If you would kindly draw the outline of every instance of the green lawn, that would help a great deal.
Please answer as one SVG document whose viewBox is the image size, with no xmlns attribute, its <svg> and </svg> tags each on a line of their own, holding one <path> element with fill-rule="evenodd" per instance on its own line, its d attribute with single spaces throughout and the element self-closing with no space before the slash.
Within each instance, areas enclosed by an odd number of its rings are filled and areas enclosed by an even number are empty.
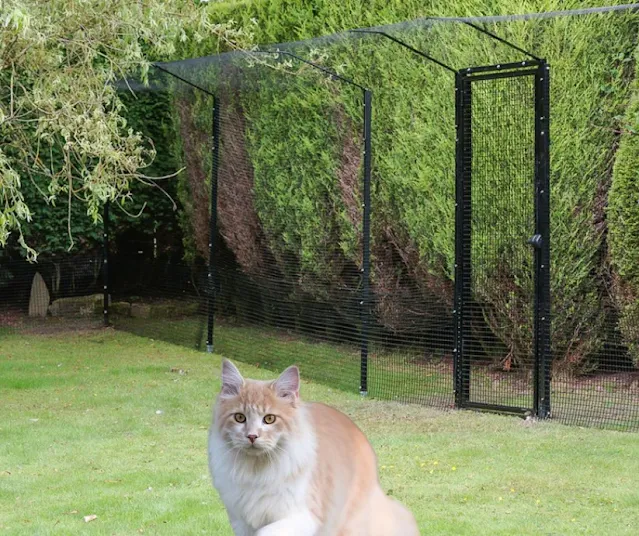
<svg viewBox="0 0 639 536">
<path fill-rule="evenodd" d="M 0 335 L 0 534 L 202 534 L 231 535 L 224 511 L 211 486 L 206 463 L 206 437 L 213 395 L 219 387 L 220 358 L 119 332 L 97 331 L 62 335 Z M 639 523 L 639 435 L 542 423 L 529 426 L 515 418 L 464 412 L 444 412 L 422 407 L 369 400 L 319 384 L 305 383 L 302 396 L 334 404 L 350 415 L 369 436 L 378 453 L 383 488 L 406 503 L 416 515 L 423 534 L 492 535 L 636 534 Z M 247 376 L 272 377 L 269 371 L 239 364 Z M 83 516 L 98 515 L 95 521 L 84 523 Z"/>
<path fill-rule="evenodd" d="M 343 334 L 327 337 L 321 342 L 291 330 L 277 329 L 257 325 L 249 326 L 232 322 L 227 319 L 215 319 L 215 347 L 222 355 L 274 371 L 281 371 L 293 361 L 304 367 L 306 378 L 353 392 L 358 390 L 360 378 L 360 348 L 358 339 L 345 344 Z M 374 398 L 422 404 L 442 408 L 453 407 L 453 372 L 451 354 L 427 355 L 422 347 L 388 349 L 373 338 L 370 345 L 368 368 L 368 392 Z M 639 431 L 639 384 L 625 385 L 628 379 L 604 374 L 576 377 L 561 371 L 554 371 L 551 399 L 553 419 L 561 423 L 601 427 L 610 429 Z M 533 386 L 532 377 L 497 372 L 484 365 L 473 367 L 470 393 L 472 401 L 529 408 L 533 406 Z M 189 317 L 171 320 L 112 317 L 118 328 L 147 337 L 201 349 L 205 348 L 206 328 L 203 317 Z"/>
</svg>

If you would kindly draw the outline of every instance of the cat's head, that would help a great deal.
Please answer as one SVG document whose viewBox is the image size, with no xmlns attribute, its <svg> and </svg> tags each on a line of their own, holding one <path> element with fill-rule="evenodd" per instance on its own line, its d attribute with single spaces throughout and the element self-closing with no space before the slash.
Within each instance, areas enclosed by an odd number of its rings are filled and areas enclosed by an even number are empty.
<svg viewBox="0 0 639 536">
<path fill-rule="evenodd" d="M 297 419 L 299 408 L 299 396 L 300 378 L 298 368 L 294 366 L 287 368 L 275 381 L 261 381 L 244 379 L 237 368 L 228 360 L 224 359 L 222 369 L 222 388 L 217 401 L 216 410 L 216 426 L 230 449 L 237 450 L 251 456 L 261 456 L 281 449 L 286 441 L 293 440 L 297 427 Z"/>
</svg>

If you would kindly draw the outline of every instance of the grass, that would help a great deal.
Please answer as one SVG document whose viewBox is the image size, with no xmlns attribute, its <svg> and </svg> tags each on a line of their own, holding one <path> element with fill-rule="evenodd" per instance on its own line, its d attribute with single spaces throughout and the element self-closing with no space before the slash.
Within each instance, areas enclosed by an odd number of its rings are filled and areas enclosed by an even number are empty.
<svg viewBox="0 0 639 536">
<path fill-rule="evenodd" d="M 119 332 L 96 331 L 63 335 L 2 334 L 0 348 L 0 534 L 199 534 L 232 535 L 222 506 L 210 484 L 206 460 L 206 437 L 213 397 L 219 386 L 220 358 Z M 423 534 L 487 535 L 564 534 L 635 534 L 639 521 L 639 443 L 637 435 L 543 423 L 528 426 L 519 419 L 468 412 L 439 411 L 423 407 L 368 400 L 317 383 L 304 383 L 303 397 L 331 403 L 349 414 L 369 436 L 378 454 L 383 488 L 407 504 L 416 515 Z M 269 371 L 240 364 L 241 371 L 252 377 L 273 377 Z M 85 524 L 83 515 L 97 514 L 97 520 Z"/>
<path fill-rule="evenodd" d="M 248 326 L 216 319 L 215 330 L 215 348 L 223 355 L 273 371 L 281 371 L 293 361 L 302 364 L 306 372 L 306 377 L 322 383 L 326 383 L 345 391 L 357 391 L 360 379 L 360 356 L 359 341 L 355 341 L 350 345 L 336 343 L 334 339 L 343 339 L 344 335 L 325 336 L 332 342 L 320 342 L 294 332 L 265 327 Z M 388 353 L 375 348 L 372 342 L 370 353 L 371 359 L 369 365 L 370 393 L 376 397 L 390 397 L 401 394 L 402 400 L 411 402 L 428 401 L 430 405 L 448 406 L 452 405 L 452 383 L 450 367 L 436 365 L 425 367 L 409 363 L 421 354 L 414 351 Z M 143 336 L 203 349 L 207 336 L 203 317 L 188 317 L 170 321 L 113 317 L 116 327 Z"/>
<path fill-rule="evenodd" d="M 356 391 L 359 385 L 360 373 L 360 355 L 358 340 L 349 345 L 335 342 L 319 342 L 294 332 L 264 327 L 241 325 L 218 319 L 215 326 L 215 349 L 231 358 L 274 371 L 280 371 L 293 361 L 303 365 L 307 378 L 348 391 Z M 604 374 L 580 377 L 558 372 L 553 375 L 551 399 L 553 418 L 562 423 L 639 431 L 639 381 L 629 385 L 624 374 Z M 373 337 L 370 349 L 368 366 L 369 394 L 373 397 L 445 408 L 453 406 L 453 373 L 451 359 L 445 359 L 443 355 L 433 356 L 426 360 L 424 351 L 420 347 L 390 350 L 377 346 Z M 527 379 L 518 374 L 492 371 L 487 366 L 475 366 L 471 373 L 471 401 L 532 408 L 533 392 L 532 374 Z M 205 344 L 206 332 L 203 318 L 191 317 L 171 321 L 129 318 L 116 319 L 117 327 L 140 335 L 203 349 Z M 324 335 L 327 340 L 344 339 L 343 334 Z"/>
</svg>

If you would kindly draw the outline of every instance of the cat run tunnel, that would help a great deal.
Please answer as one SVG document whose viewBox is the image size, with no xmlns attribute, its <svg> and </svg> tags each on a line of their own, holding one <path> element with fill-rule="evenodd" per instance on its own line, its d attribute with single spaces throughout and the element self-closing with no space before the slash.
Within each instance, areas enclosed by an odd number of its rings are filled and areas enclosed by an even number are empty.
<svg viewBox="0 0 639 536">
<path fill-rule="evenodd" d="M 554 154 L 553 214 L 549 207 L 549 62 L 557 65 L 553 92 L 559 95 L 552 128 L 582 140 L 586 124 L 569 127 L 567 100 L 577 111 L 585 106 L 568 91 L 569 80 L 591 84 L 604 70 L 588 75 L 569 50 L 534 55 L 525 51 L 543 49 L 562 24 L 570 31 L 596 31 L 605 21 L 632 19 L 629 10 L 616 9 L 531 16 L 423 20 L 386 27 L 365 29 L 308 41 L 276 45 L 270 50 L 239 52 L 156 65 L 144 92 L 171 94 L 172 125 L 187 180 L 184 211 L 189 219 L 192 263 L 180 294 L 193 293 L 200 304 L 198 320 L 181 335 L 229 357 L 279 369 L 301 358 L 310 360 L 311 377 L 348 389 L 358 386 L 371 396 L 539 416 L 550 415 L 551 367 L 571 352 L 571 338 L 599 307 L 593 303 L 571 315 L 551 314 L 550 292 L 553 288 L 553 307 L 571 308 L 579 296 L 551 274 L 550 229 L 558 247 L 573 253 L 560 229 L 571 224 L 573 236 L 592 237 L 587 218 L 569 223 L 567 200 L 574 197 L 564 177 L 581 175 L 569 150 L 560 140 Z M 590 352 L 601 362 L 617 362 L 621 371 L 629 362 L 615 318 L 605 319 L 600 338 L 609 341 Z M 579 415 L 584 399 L 571 398 L 558 381 L 552 416 Z M 566 273 L 564 266 L 591 263 L 589 253 L 576 251 L 571 263 L 559 258 L 558 274 Z M 631 392 L 613 396 L 627 416 L 635 411 Z M 168 278 L 157 278 L 157 292 L 176 293 Z"/>
</svg>

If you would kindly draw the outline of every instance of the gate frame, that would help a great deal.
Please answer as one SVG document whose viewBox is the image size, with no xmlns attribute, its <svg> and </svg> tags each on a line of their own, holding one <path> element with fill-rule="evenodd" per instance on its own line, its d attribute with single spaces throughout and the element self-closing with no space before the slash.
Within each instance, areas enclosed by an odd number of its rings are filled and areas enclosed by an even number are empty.
<svg viewBox="0 0 639 536">
<path fill-rule="evenodd" d="M 485 410 L 544 418 L 550 417 L 551 328 L 550 323 L 550 207 L 549 118 L 550 113 L 549 84 L 550 68 L 545 59 L 536 58 L 521 62 L 471 67 L 457 71 L 455 79 L 456 159 L 455 242 L 455 281 L 453 319 L 454 325 L 454 363 L 455 407 Z M 534 249 L 534 274 L 533 345 L 534 372 L 532 408 L 525 408 L 470 401 L 471 364 L 464 351 L 465 341 L 470 339 L 470 323 L 465 306 L 472 299 L 470 285 L 472 276 L 471 245 L 472 205 L 471 196 L 472 174 L 472 81 L 479 79 L 513 78 L 521 76 L 533 76 L 535 96 L 535 128 L 534 197 L 535 233 L 528 242 Z"/>
</svg>

